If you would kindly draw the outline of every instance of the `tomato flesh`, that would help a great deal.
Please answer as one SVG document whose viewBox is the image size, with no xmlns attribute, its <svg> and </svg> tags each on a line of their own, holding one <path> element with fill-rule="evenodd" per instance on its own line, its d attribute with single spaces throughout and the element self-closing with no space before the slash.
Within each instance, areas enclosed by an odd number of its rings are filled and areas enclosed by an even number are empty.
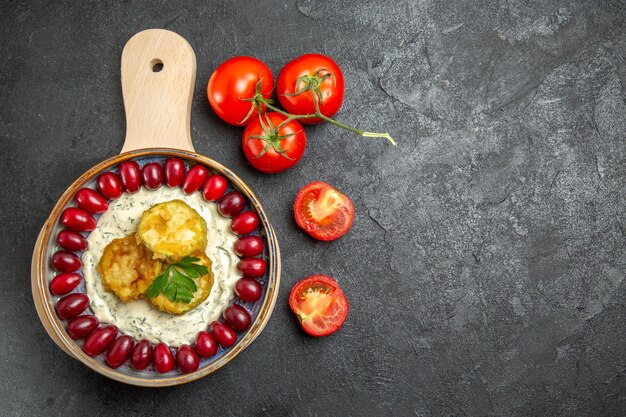
<svg viewBox="0 0 626 417">
<path fill-rule="evenodd" d="M 345 321 L 348 313 L 348 302 L 342 290 L 334 279 L 325 275 L 319 274 L 306 278 L 299 282 L 292 288 L 289 301 L 291 309 L 296 315 L 304 331 L 310 335 L 318 337 L 328 335 L 337 331 Z"/>
<path fill-rule="evenodd" d="M 326 241 L 334 240 L 344 235 L 349 230 L 353 223 L 354 219 L 354 206 L 351 200 L 346 196 L 333 187 L 326 183 L 320 181 L 316 181 L 305 186 L 299 191 L 294 204 L 294 214 L 298 225 L 304 230 L 316 239 Z"/>
</svg>

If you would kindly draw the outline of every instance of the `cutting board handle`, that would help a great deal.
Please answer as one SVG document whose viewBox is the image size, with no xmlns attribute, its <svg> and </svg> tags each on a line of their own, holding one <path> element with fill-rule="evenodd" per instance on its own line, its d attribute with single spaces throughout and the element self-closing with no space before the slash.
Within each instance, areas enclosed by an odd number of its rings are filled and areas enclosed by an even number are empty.
<svg viewBox="0 0 626 417">
<path fill-rule="evenodd" d="M 121 152 L 156 147 L 174 148 L 183 150 L 194 151 L 190 131 L 190 123 L 191 109 L 196 72 L 196 58 L 191 45 L 182 37 L 174 32 L 158 29 L 149 29 L 136 34 L 127 42 L 122 52 L 121 67 L 121 79 L 127 126 L 125 141 Z"/>
</svg>

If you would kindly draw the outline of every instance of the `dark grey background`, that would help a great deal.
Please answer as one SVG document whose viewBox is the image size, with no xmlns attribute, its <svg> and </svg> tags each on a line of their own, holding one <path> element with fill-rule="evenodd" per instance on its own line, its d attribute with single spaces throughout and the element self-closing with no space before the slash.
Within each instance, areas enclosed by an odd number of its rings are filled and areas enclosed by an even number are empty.
<svg viewBox="0 0 626 417">
<path fill-rule="evenodd" d="M 625 252 L 626 102 L 626 9 L 622 0 L 601 2 L 513 1 L 336 1 L 285 2 L 175 1 L 133 2 L 2 2 L 0 14 L 0 136 L 2 141 L 0 203 L 2 218 L 0 304 L 2 375 L 0 386 L 0 416 L 68 415 L 354 416 L 373 415 L 624 415 L 626 407 Z M 223 370 L 183 387 L 155 390 L 134 388 L 104 379 L 64 354 L 47 337 L 37 319 L 30 295 L 29 264 L 36 235 L 57 198 L 85 169 L 120 151 L 125 129 L 118 65 L 123 45 L 135 32 L 152 27 L 172 29 L 186 38 L 196 51 L 198 67 L 192 119 L 195 149 L 229 166 L 256 190 L 274 223 L 283 250 L 283 282 L 273 317 L 259 339 Z M 400 144 L 397 149 L 380 140 L 364 139 L 328 125 L 307 128 L 309 142 L 305 157 L 294 170 L 275 176 L 260 175 L 248 165 L 240 149 L 241 130 L 218 121 L 206 102 L 205 85 L 215 66 L 233 55 L 248 54 L 264 60 L 276 74 L 287 61 L 305 52 L 322 52 L 336 59 L 346 76 L 346 98 L 338 118 L 369 130 L 390 131 Z M 293 283 L 314 272 L 332 275 L 341 283 L 351 304 L 345 327 L 331 337 L 316 340 L 301 333 L 287 306 L 287 296 Z M 334 243 L 315 242 L 296 227 L 290 207 L 298 188 L 314 179 L 335 184 L 355 201 L 357 215 L 350 233 Z"/>
</svg>

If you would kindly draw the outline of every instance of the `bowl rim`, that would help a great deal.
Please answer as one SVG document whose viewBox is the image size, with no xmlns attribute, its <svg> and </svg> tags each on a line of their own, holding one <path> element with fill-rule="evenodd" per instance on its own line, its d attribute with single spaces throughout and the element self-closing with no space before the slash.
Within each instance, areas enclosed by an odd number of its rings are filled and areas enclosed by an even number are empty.
<svg viewBox="0 0 626 417">
<path fill-rule="evenodd" d="M 93 370 L 111 379 L 132 385 L 150 387 L 161 387 L 179 385 L 190 382 L 210 374 L 224 366 L 245 349 L 262 331 L 268 322 L 276 302 L 280 281 L 281 260 L 277 238 L 264 209 L 255 193 L 232 171 L 210 158 L 194 152 L 171 148 L 149 148 L 127 152 L 113 156 L 97 164 L 84 173 L 70 185 L 58 200 L 44 224 L 41 239 L 33 254 L 33 264 L 35 268 L 31 273 L 37 275 L 32 277 L 37 286 L 33 291 L 35 304 L 40 301 L 50 327 L 40 318 L 44 327 L 54 341 L 56 336 L 61 343 L 60 347 L 72 356 Z M 46 254 L 52 238 L 52 231 L 62 212 L 78 190 L 87 182 L 99 174 L 127 160 L 149 156 L 178 157 L 188 161 L 199 163 L 224 176 L 244 194 L 250 205 L 257 213 L 267 241 L 268 265 L 265 293 L 259 313 L 245 334 L 219 358 L 205 367 L 187 374 L 177 374 L 156 379 L 142 378 L 124 374 L 87 355 L 68 335 L 62 322 L 57 316 L 52 305 L 45 278 Z"/>
</svg>

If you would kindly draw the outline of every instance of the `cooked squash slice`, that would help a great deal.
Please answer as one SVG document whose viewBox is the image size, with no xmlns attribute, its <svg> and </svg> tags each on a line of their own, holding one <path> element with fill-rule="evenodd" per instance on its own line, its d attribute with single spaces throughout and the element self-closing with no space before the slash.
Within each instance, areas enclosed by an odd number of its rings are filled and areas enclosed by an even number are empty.
<svg viewBox="0 0 626 417">
<path fill-rule="evenodd" d="M 108 291 L 113 292 L 122 302 L 130 302 L 143 296 L 154 279 L 161 271 L 161 261 L 154 259 L 151 251 L 138 242 L 134 234 L 121 238 L 115 239 L 106 246 L 98 265 L 98 271 L 101 277 L 104 288 Z"/>
<path fill-rule="evenodd" d="M 174 200 L 157 204 L 143 213 L 138 227 L 137 238 L 154 253 L 155 258 L 165 259 L 169 262 L 175 262 L 193 253 L 204 252 L 207 244 L 206 236 L 207 228 L 205 220 L 192 208 L 181 200 Z"/>
<path fill-rule="evenodd" d="M 193 309 L 205 300 L 209 295 L 213 286 L 214 278 L 211 266 L 213 266 L 209 258 L 203 253 L 199 253 L 192 255 L 200 259 L 198 262 L 208 268 L 208 273 L 200 277 L 194 279 L 197 289 L 192 299 L 189 303 L 171 301 L 166 295 L 162 294 L 149 299 L 152 304 L 160 310 L 172 314 L 183 314 Z M 162 271 L 165 271 L 169 264 L 162 264 Z"/>
</svg>

